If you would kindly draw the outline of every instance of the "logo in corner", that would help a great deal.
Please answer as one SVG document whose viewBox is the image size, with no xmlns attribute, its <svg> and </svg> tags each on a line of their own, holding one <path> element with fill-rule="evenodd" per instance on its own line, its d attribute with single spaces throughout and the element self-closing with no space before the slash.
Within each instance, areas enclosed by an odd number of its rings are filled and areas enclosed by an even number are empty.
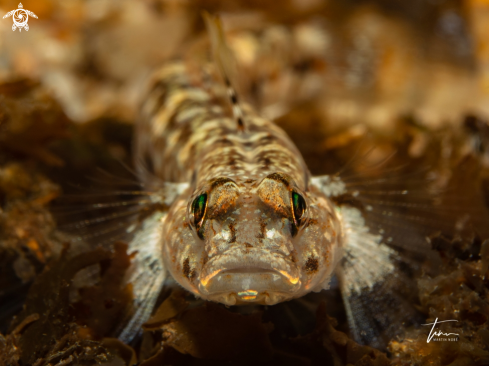
<svg viewBox="0 0 489 366">
<path fill-rule="evenodd" d="M 427 343 L 430 343 L 430 341 L 458 341 L 459 334 L 457 333 L 445 333 L 440 330 L 436 330 L 435 328 L 437 324 L 449 322 L 457 322 L 457 320 L 450 320 L 438 321 L 437 317 L 433 323 L 422 324 L 422 325 L 427 326 L 433 325 L 432 326 L 431 330 L 427 338 Z"/>
<path fill-rule="evenodd" d="M 34 13 L 28 10 L 23 9 L 23 5 L 19 2 L 18 8 L 9 12 L 5 15 L 3 17 L 4 19 L 8 17 L 12 16 L 14 25 L 13 23 L 12 30 L 15 31 L 18 27 L 19 31 L 21 31 L 23 27 L 27 32 L 29 30 L 28 21 L 29 15 L 35 18 L 39 18 Z"/>
</svg>

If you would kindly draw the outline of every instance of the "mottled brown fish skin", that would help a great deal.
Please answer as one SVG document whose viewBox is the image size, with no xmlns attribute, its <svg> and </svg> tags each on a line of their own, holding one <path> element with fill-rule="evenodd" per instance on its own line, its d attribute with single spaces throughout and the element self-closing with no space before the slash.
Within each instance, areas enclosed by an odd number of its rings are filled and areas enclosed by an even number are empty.
<svg viewBox="0 0 489 366">
<path fill-rule="evenodd" d="M 226 176 L 236 181 L 259 180 L 272 173 L 281 172 L 290 176 L 300 189 L 306 190 L 309 174 L 301 155 L 284 131 L 273 123 L 256 115 L 251 108 L 246 108 L 245 131 L 239 129 L 226 100 L 225 89 L 216 83 L 206 83 L 203 79 L 204 75 L 197 75 L 189 70 L 184 63 L 176 62 L 161 68 L 154 76 L 150 93 L 142 109 L 142 120 L 137 124 L 136 158 L 141 161 L 151 161 L 151 166 L 156 176 L 165 181 L 180 182 L 193 182 L 197 187 L 215 177 Z"/>
<path fill-rule="evenodd" d="M 235 117 L 231 105 L 226 98 L 226 88 L 204 71 L 192 69 L 182 62 L 172 62 L 155 73 L 136 128 L 135 156 L 141 179 L 155 187 L 155 181 L 189 183 L 189 187 L 175 199 L 162 222 L 162 255 L 166 268 L 180 284 L 198 296 L 230 305 L 254 302 L 272 304 L 328 287 L 334 269 L 341 255 L 341 225 L 330 200 L 316 186 L 309 186 L 310 174 L 301 155 L 284 131 L 270 121 L 260 117 L 249 107 L 243 107 L 243 127 Z M 193 201 L 201 197 L 201 223 L 195 216 Z"/>
</svg>

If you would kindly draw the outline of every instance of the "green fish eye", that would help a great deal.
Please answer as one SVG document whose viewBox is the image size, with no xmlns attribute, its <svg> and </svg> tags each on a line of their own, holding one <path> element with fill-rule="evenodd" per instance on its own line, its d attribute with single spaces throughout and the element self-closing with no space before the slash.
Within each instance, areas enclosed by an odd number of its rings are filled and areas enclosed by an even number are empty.
<svg viewBox="0 0 489 366">
<path fill-rule="evenodd" d="M 300 224 L 301 219 L 304 213 L 306 208 L 306 204 L 304 199 L 301 195 L 294 191 L 292 193 L 292 199 L 293 213 L 296 226 L 299 226 Z"/>
<path fill-rule="evenodd" d="M 192 210 L 194 222 L 194 224 L 200 237 L 202 238 L 202 234 L 200 229 L 204 220 L 207 204 L 207 193 L 203 193 L 196 198 L 195 199 L 192 204 Z"/>
</svg>

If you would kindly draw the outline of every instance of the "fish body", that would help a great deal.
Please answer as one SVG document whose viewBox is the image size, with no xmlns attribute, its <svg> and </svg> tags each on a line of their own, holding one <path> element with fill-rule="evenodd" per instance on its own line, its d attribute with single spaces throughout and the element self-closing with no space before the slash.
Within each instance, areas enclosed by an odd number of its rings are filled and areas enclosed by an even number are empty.
<svg viewBox="0 0 489 366">
<path fill-rule="evenodd" d="M 342 254 L 343 230 L 332 201 L 313 182 L 301 154 L 283 130 L 270 121 L 257 115 L 250 107 L 243 108 L 243 130 L 234 118 L 225 94 L 216 82 L 207 87 L 202 81 L 204 77 L 191 80 L 191 73 L 184 63 L 176 62 L 165 66 L 157 72 L 148 97 L 142 109 L 142 117 L 137 129 L 136 152 L 137 160 L 147 162 L 155 176 L 164 181 L 188 183 L 188 187 L 172 203 L 162 224 L 162 254 L 164 265 L 178 283 L 201 298 L 231 305 L 249 303 L 273 304 L 328 287 L 335 267 Z"/>
<path fill-rule="evenodd" d="M 124 340 L 130 340 L 150 314 L 168 274 L 179 284 L 199 298 L 222 303 L 228 306 L 254 304 L 272 305 L 329 288 L 334 274 L 338 276 L 350 323 L 359 340 L 364 328 L 371 330 L 373 324 L 364 322 L 357 326 L 358 319 L 354 315 L 366 309 L 358 304 L 365 294 L 376 293 L 378 285 L 391 275 L 398 279 L 389 286 L 396 286 L 402 280 L 402 273 L 396 272 L 397 252 L 382 242 L 382 235 L 370 231 L 358 204 L 353 203 L 345 182 L 337 175 L 312 177 L 299 151 L 284 131 L 271 121 L 258 115 L 250 105 L 233 105 L 233 91 L 204 68 L 195 68 L 181 61 L 173 61 L 155 72 L 141 110 L 141 116 L 136 126 L 135 160 L 140 180 L 154 192 L 154 201 L 160 203 L 160 209 L 143 221 L 129 247 L 138 252 L 128 282 L 132 283 L 135 294 L 134 310 L 120 336 Z M 413 313 L 400 304 L 401 319 L 412 317 Z M 376 335 L 371 332 L 364 336 L 364 343 L 371 341 Z"/>
<path fill-rule="evenodd" d="M 128 247 L 135 254 L 126 281 L 133 286 L 134 304 L 121 323 L 118 337 L 129 342 L 148 318 L 167 279 L 171 278 L 199 298 L 231 305 L 261 304 L 272 305 L 329 288 L 333 275 L 337 276 L 352 334 L 358 342 L 383 348 L 400 331 L 399 325 L 420 324 L 424 319 L 413 305 L 417 300 L 415 274 L 435 267 L 439 258 L 431 251 L 426 239 L 433 229 L 453 226 L 449 220 L 437 220 L 430 196 L 424 193 L 430 186 L 424 181 L 393 172 L 388 177 L 374 176 L 364 181 L 357 175 L 348 180 L 339 174 L 312 177 L 298 149 L 281 128 L 255 111 L 251 106 L 240 102 L 237 94 L 235 68 L 219 20 L 205 14 L 213 47 L 214 63 L 197 66 L 186 61 L 172 61 L 157 70 L 150 81 L 136 126 L 134 150 L 138 177 L 149 193 L 150 212 L 125 231 L 134 233 Z"/>
</svg>

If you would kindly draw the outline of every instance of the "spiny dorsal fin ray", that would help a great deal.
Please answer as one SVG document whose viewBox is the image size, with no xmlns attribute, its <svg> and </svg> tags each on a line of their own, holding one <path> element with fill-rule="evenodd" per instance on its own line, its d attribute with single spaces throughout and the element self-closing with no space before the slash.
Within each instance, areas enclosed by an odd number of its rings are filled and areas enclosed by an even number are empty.
<svg viewBox="0 0 489 366">
<path fill-rule="evenodd" d="M 204 11 L 203 15 L 210 38 L 214 60 L 217 66 L 219 71 L 225 82 L 233 113 L 233 117 L 236 121 L 240 130 L 244 130 L 244 120 L 242 111 L 236 90 L 237 69 L 236 62 L 232 52 L 226 42 L 221 19 Z"/>
</svg>

